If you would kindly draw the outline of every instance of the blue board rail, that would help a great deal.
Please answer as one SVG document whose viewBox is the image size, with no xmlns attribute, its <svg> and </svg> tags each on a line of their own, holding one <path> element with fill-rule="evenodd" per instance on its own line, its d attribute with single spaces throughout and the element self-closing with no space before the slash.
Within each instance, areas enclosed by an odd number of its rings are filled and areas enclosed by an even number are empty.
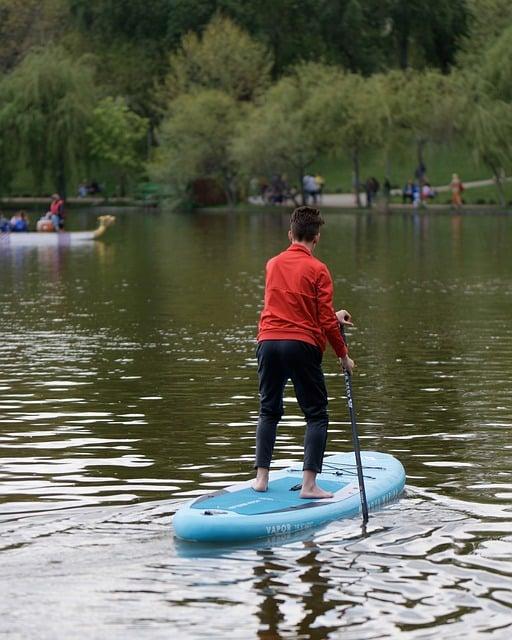
<svg viewBox="0 0 512 640">
<path fill-rule="evenodd" d="M 302 471 L 299 464 L 286 469 L 270 472 L 268 492 L 257 492 L 252 489 L 252 479 L 200 497 L 183 505 L 175 515 L 173 521 L 175 535 L 184 540 L 202 542 L 235 542 L 295 533 L 320 526 L 337 519 L 355 516 L 361 511 L 361 505 L 356 463 L 354 452 L 326 456 L 322 473 L 318 475 L 317 482 L 324 489 L 333 493 L 333 497 L 328 499 L 301 499 L 299 493 Z M 405 483 L 405 471 L 401 463 L 391 455 L 378 452 L 361 452 L 361 456 L 368 508 L 375 509 L 397 498 L 403 490 Z"/>
</svg>

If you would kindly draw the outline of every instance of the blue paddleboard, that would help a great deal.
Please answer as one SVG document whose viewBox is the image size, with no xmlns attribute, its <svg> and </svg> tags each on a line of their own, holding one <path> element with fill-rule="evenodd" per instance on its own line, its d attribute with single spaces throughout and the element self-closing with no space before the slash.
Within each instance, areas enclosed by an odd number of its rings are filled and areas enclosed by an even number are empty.
<svg viewBox="0 0 512 640">
<path fill-rule="evenodd" d="M 328 499 L 302 499 L 299 494 L 302 475 L 301 465 L 297 464 L 292 467 L 270 473 L 268 492 L 256 492 L 251 486 L 253 480 L 235 484 L 219 491 L 205 495 L 183 505 L 175 515 L 173 521 L 176 536 L 185 540 L 201 542 L 234 542 L 297 533 L 342 518 L 354 516 L 360 512 L 361 506 L 355 459 L 353 452 L 329 456 L 324 459 L 323 472 L 317 476 L 317 482 L 321 488 L 333 493 L 333 497 Z M 401 463 L 391 455 L 377 452 L 361 452 L 368 509 L 374 509 L 398 497 L 405 486 L 405 472 Z"/>
</svg>

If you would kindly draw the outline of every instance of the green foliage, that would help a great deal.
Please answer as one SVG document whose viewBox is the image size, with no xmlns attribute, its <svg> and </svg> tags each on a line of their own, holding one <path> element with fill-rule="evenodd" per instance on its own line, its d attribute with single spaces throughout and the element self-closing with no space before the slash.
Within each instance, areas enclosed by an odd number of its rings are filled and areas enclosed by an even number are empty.
<svg viewBox="0 0 512 640">
<path fill-rule="evenodd" d="M 149 168 L 152 179 L 161 184 L 169 185 L 179 199 L 186 199 L 192 182 L 199 177 L 209 177 L 219 181 L 223 188 L 229 203 L 236 199 L 236 178 L 238 170 L 231 149 L 231 143 L 235 129 L 243 113 L 243 107 L 232 97 L 217 90 L 207 89 L 191 94 L 183 94 L 171 102 L 168 113 L 161 126 L 159 137 L 160 145 Z"/>
<path fill-rule="evenodd" d="M 437 71 L 431 70 L 420 73 L 409 71 L 404 72 L 394 71 L 376 78 L 376 82 L 381 88 L 380 97 L 384 104 L 387 112 L 386 119 L 389 133 L 392 139 L 399 143 L 415 143 L 421 145 L 430 142 L 438 143 L 447 142 L 453 137 L 464 96 L 464 90 L 458 75 L 444 75 Z"/>
<path fill-rule="evenodd" d="M 130 110 L 122 98 L 107 97 L 98 103 L 94 109 L 92 119 L 87 131 L 92 158 L 112 166 L 118 174 L 122 185 L 128 174 L 135 174 L 142 171 L 144 154 L 144 144 L 148 129 L 148 121 Z M 123 185 L 120 190 L 124 191 Z"/>
<path fill-rule="evenodd" d="M 497 99 L 504 100 L 508 102 L 512 102 L 512 22 L 509 27 L 503 31 L 499 37 L 488 49 L 483 57 L 481 75 L 481 80 L 487 84 L 481 87 L 481 91 Z"/>
<path fill-rule="evenodd" d="M 482 55 L 488 48 L 493 46 L 495 42 L 512 23 L 512 3 L 508 0 L 467 0 L 470 14 L 468 34 L 461 43 L 461 49 L 457 56 L 459 66 L 473 69 L 480 64 Z"/>
<path fill-rule="evenodd" d="M 401 68 L 430 66 L 439 68 L 446 73 L 455 62 L 456 54 L 468 32 L 468 24 L 470 16 L 467 0 L 437 0 L 433 2 L 426 2 L 422 0 L 390 0 L 389 5 L 389 17 L 392 26 L 391 33 L 397 52 L 397 62 Z"/>
<path fill-rule="evenodd" d="M 46 172 L 50 175 L 56 189 L 65 193 L 68 174 L 72 168 L 85 162 L 87 154 L 86 130 L 91 118 L 94 101 L 93 71 L 86 61 L 73 59 L 58 46 L 49 46 L 43 49 L 33 50 L 2 83 L 0 90 L 0 130 L 16 142 L 13 152 L 12 163 L 20 160 L 32 171 L 36 185 L 40 189 Z"/>
<path fill-rule="evenodd" d="M 171 98 L 194 90 L 211 89 L 220 90 L 238 100 L 252 100 L 269 82 L 271 59 L 265 48 L 229 19 L 216 15 L 200 37 L 191 31 L 184 37 L 179 51 L 172 55 L 170 63 L 170 70 L 166 80 L 167 93 Z"/>
<path fill-rule="evenodd" d="M 67 11 L 67 0 L 0 0 L 0 71 L 11 71 L 34 46 L 42 46 L 55 37 L 66 23 Z"/>
<path fill-rule="evenodd" d="M 325 100 L 323 93 L 330 79 L 338 73 L 334 69 L 310 63 L 299 66 L 290 75 L 286 76 L 269 89 L 245 120 L 240 123 L 234 145 L 234 152 L 237 160 L 247 173 L 267 173 L 291 174 L 301 187 L 302 176 L 331 141 L 324 113 Z"/>
</svg>

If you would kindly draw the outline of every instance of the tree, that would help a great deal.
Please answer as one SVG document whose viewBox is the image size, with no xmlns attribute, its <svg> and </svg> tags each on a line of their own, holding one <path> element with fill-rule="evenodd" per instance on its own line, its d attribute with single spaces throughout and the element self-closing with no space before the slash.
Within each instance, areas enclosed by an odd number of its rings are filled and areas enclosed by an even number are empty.
<svg viewBox="0 0 512 640">
<path fill-rule="evenodd" d="M 271 59 L 264 46 L 255 40 L 229 19 L 216 15 L 206 28 L 201 37 L 192 32 L 184 36 L 180 49 L 171 56 L 169 73 L 166 79 L 166 88 L 170 98 L 196 90 L 213 89 L 222 91 L 237 100 L 250 101 L 268 85 Z"/>
<path fill-rule="evenodd" d="M 481 62 L 480 69 L 480 90 L 486 94 L 494 98 L 512 102 L 512 23 L 492 44 L 485 53 Z"/>
<path fill-rule="evenodd" d="M 383 107 L 386 111 L 385 118 L 385 130 L 388 148 L 392 148 L 393 144 L 415 144 L 418 165 L 424 165 L 424 149 L 428 142 L 443 143 L 448 142 L 456 133 L 458 117 L 465 99 L 465 87 L 459 75 L 444 75 L 438 71 L 430 70 L 419 73 L 408 70 L 389 72 L 376 78 L 376 82 L 381 86 L 380 94 Z"/>
<path fill-rule="evenodd" d="M 66 194 L 67 181 L 72 169 L 85 161 L 87 153 L 87 140 L 86 131 L 91 119 L 95 91 L 92 69 L 85 60 L 74 60 L 59 46 L 49 46 L 43 49 L 34 49 L 4 81 L 1 88 L 0 130 L 11 132 L 17 143 L 16 153 L 31 171 L 37 188 L 41 190 L 44 177 L 48 173 L 56 188 L 62 195 Z"/>
<path fill-rule="evenodd" d="M 159 133 L 160 145 L 149 168 L 150 173 L 157 182 L 169 184 L 179 199 L 190 198 L 190 186 L 195 179 L 207 177 L 219 181 L 225 193 L 228 203 L 232 204 L 236 201 L 237 191 L 236 181 L 238 169 L 231 150 L 231 143 L 234 132 L 243 112 L 243 107 L 232 97 L 217 90 L 207 89 L 191 94 L 183 94 L 170 103 L 169 111 L 161 126 Z"/>
<path fill-rule="evenodd" d="M 325 87 L 323 93 L 324 106 L 322 110 L 327 121 L 326 127 L 331 133 L 330 148 L 335 154 L 348 153 L 351 159 L 353 170 L 353 186 L 357 207 L 361 206 L 360 193 L 361 180 L 360 171 L 360 162 L 361 154 L 365 151 L 383 146 L 383 131 L 385 114 L 384 104 L 381 98 L 379 88 L 374 78 L 366 79 L 356 74 L 346 74 L 339 72 Z"/>
<path fill-rule="evenodd" d="M 463 100 L 458 123 L 460 130 L 472 149 L 475 160 L 484 163 L 491 171 L 495 181 L 501 206 L 505 206 L 505 196 L 502 183 L 504 170 L 512 168 L 512 102 L 505 85 L 502 89 L 498 78 L 494 78 L 495 82 L 490 82 L 485 70 L 485 63 L 484 70 L 478 69 L 473 73 L 461 76 L 464 83 Z M 504 94 L 510 100 L 504 100 L 499 97 Z M 510 66 L 504 61 L 504 67 Z"/>
<path fill-rule="evenodd" d="M 457 53 L 463 43 L 463 39 L 468 33 L 468 26 L 470 15 L 467 0 L 437 0 L 433 2 L 426 2 L 422 0 L 388 0 L 391 35 L 397 51 L 397 62 L 400 68 L 405 69 L 411 66 L 424 66 L 437 67 L 446 73 L 455 62 Z"/>
<path fill-rule="evenodd" d="M 106 163 L 112 166 L 117 174 L 120 188 L 120 195 L 124 197 L 126 190 L 126 182 L 128 175 L 140 173 L 143 167 L 145 154 L 144 149 L 144 144 L 148 130 L 148 121 L 130 110 L 122 98 L 106 97 L 94 108 L 90 125 L 87 129 L 92 158 Z"/>
<path fill-rule="evenodd" d="M 459 66 L 470 69 L 481 63 L 482 55 L 491 47 L 501 35 L 512 23 L 512 3 L 508 0 L 468 0 L 468 5 L 470 16 L 468 27 L 468 32 L 461 42 L 461 49 L 456 56 Z M 499 64 L 508 62 L 506 60 L 500 59 Z"/>
<path fill-rule="evenodd" d="M 324 105 L 323 92 L 334 72 L 331 68 L 309 63 L 300 66 L 269 89 L 250 113 L 247 118 L 240 122 L 234 144 L 234 155 L 247 174 L 291 174 L 302 190 L 304 175 L 321 153 L 325 152 L 330 140 L 323 109 Z"/>
<path fill-rule="evenodd" d="M 97 62 L 95 66 L 97 84 L 105 88 L 103 95 L 119 95 L 126 99 L 130 108 L 140 115 L 149 119 L 152 127 L 156 127 L 160 119 L 154 87 L 164 79 L 168 66 L 168 51 L 167 34 L 170 0 L 141 0 L 115 1 L 65 0 L 69 7 L 69 18 L 61 38 L 66 48 L 75 55 L 91 54 Z"/>
<path fill-rule="evenodd" d="M 66 0 L 0 0 L 0 71 L 11 71 L 29 51 L 33 46 L 42 46 L 56 36 L 66 23 L 67 13 Z"/>
</svg>

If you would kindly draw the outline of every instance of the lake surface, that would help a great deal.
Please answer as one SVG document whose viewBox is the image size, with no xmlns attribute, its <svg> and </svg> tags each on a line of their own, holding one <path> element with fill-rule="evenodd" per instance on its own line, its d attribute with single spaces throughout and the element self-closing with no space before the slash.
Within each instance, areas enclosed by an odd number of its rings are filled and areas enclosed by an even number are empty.
<svg viewBox="0 0 512 640">
<path fill-rule="evenodd" d="M 263 294 L 263 272 L 266 259 L 286 246 L 287 215 L 276 209 L 255 214 L 182 214 L 123 212 L 105 241 L 74 249 L 0 249 L 0 634 L 7 638 L 250 639 L 510 638 L 512 631 L 512 257 L 512 218 L 397 214 L 328 213 L 317 255 L 329 265 L 335 282 L 337 306 L 351 310 L 357 326 L 348 337 L 358 368 L 353 380 L 362 447 L 392 453 L 407 467 L 407 486 L 404 498 L 371 515 L 366 536 L 358 519 L 337 522 L 297 539 L 281 539 L 233 548 L 207 548 L 178 542 L 173 536 L 172 515 L 183 500 L 251 477 L 257 402 L 254 334 Z M 324 357 L 330 400 L 331 420 L 328 453 L 352 450 L 343 383 L 331 352 Z M 275 469 L 302 460 L 303 420 L 289 388 L 275 455 Z M 94 226 L 93 213 L 71 213 L 74 228 Z"/>
</svg>

